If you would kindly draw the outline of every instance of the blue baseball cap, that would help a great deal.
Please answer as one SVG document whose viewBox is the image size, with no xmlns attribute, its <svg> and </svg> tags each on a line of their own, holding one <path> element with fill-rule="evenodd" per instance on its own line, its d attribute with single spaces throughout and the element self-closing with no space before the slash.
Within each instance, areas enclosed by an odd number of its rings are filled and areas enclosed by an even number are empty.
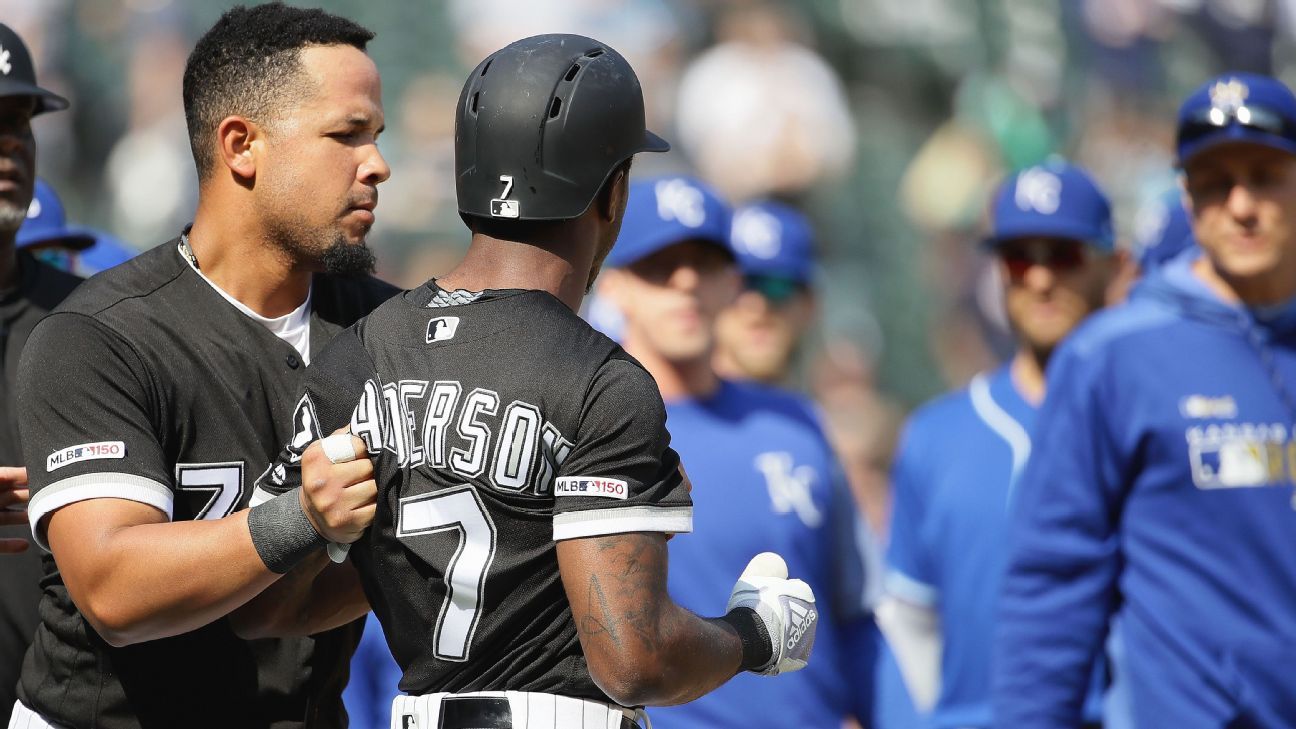
<svg viewBox="0 0 1296 729">
<path fill-rule="evenodd" d="M 674 244 L 689 240 L 697 240 L 712 243 L 733 255 L 728 241 L 732 214 L 728 204 L 710 187 L 696 179 L 684 176 L 667 176 L 632 181 L 625 215 L 618 239 L 604 265 L 612 268 L 625 267 Z"/>
<path fill-rule="evenodd" d="M 55 247 L 81 251 L 95 244 L 95 235 L 89 230 L 67 224 L 64 206 L 52 187 L 39 177 L 35 182 L 33 198 L 29 206 L 26 219 L 15 236 L 18 248 Z"/>
<path fill-rule="evenodd" d="M 1139 210 L 1135 222 L 1133 254 L 1144 274 L 1155 270 L 1185 250 L 1195 245 L 1188 214 L 1183 205 L 1180 193 L 1176 190 L 1168 192 L 1152 201 Z"/>
<path fill-rule="evenodd" d="M 777 202 L 768 201 L 750 204 L 737 209 L 733 216 L 730 241 L 740 268 L 745 275 L 758 275 L 788 278 L 802 284 L 809 284 L 813 277 L 815 266 L 813 230 L 807 218 L 795 209 Z"/>
<path fill-rule="evenodd" d="M 1229 73 L 1214 78 L 1189 95 L 1180 108 L 1177 121 L 1176 142 L 1178 161 L 1180 167 L 1193 156 L 1213 146 L 1228 142 L 1249 142 L 1296 154 L 1296 97 L 1286 85 L 1272 77 L 1250 73 Z"/>
<path fill-rule="evenodd" d="M 1008 241 L 1028 237 L 1052 237 L 1082 241 L 1100 250 L 1109 252 L 1114 250 L 1114 237 L 1110 202 L 1089 174 L 1080 168 L 1060 160 L 1051 161 L 1019 171 L 1010 177 L 1001 185 L 994 198 L 992 210 L 992 232 L 985 242 L 993 247 Z"/>
</svg>

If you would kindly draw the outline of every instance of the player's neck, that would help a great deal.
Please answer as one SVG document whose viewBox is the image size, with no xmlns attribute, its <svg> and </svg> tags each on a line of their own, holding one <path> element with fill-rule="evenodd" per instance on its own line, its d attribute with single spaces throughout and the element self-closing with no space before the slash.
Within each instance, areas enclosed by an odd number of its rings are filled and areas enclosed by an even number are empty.
<svg viewBox="0 0 1296 729">
<path fill-rule="evenodd" d="M 721 378 L 712 367 L 709 354 L 695 359 L 679 361 L 667 359 L 652 349 L 637 345 L 632 335 L 628 335 L 623 348 L 644 366 L 654 379 L 664 400 L 695 399 L 709 397 L 720 388 Z"/>
<path fill-rule="evenodd" d="M 1240 303 L 1246 306 L 1272 306 L 1290 301 L 1296 294 L 1296 282 L 1286 270 L 1274 270 L 1265 275 L 1260 275 L 1248 278 L 1232 278 L 1228 276 L 1212 262 L 1209 256 L 1203 255 L 1193 262 L 1192 269 L 1194 275 L 1223 300 L 1230 303 Z"/>
<path fill-rule="evenodd" d="M 189 244 L 202 274 L 227 294 L 262 316 L 276 318 L 290 313 L 304 302 L 309 291 L 312 273 L 310 269 L 297 263 L 277 246 L 268 241 L 264 230 L 249 216 L 226 213 L 200 204 L 188 237 Z"/>
<path fill-rule="evenodd" d="M 1011 378 L 1014 385 L 1023 398 L 1033 406 L 1037 406 L 1043 401 L 1046 390 L 1045 369 L 1047 362 L 1047 358 L 1035 353 L 1028 347 L 1022 346 L 1014 357 L 1010 366 Z"/>
<path fill-rule="evenodd" d="M 534 244 L 499 239 L 478 233 L 473 235 L 472 241 L 463 259 L 450 272 L 437 278 L 437 283 L 442 289 L 478 291 L 489 289 L 519 289 L 547 291 L 574 311 L 579 309 L 587 288 L 592 252 L 565 240 Z"/>
<path fill-rule="evenodd" d="M 731 379 L 741 380 L 749 378 L 737 361 L 735 357 L 726 349 L 722 347 L 717 347 L 712 357 L 712 369 L 721 376 Z"/>
</svg>

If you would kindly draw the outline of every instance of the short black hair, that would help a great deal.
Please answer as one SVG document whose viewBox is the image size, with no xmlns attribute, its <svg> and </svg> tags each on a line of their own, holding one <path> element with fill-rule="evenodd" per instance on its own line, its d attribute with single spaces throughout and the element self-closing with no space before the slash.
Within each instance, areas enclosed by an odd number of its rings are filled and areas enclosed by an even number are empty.
<svg viewBox="0 0 1296 729">
<path fill-rule="evenodd" d="M 275 109 L 303 91 L 293 78 L 301 73 L 299 52 L 307 46 L 350 45 L 363 51 L 374 33 L 352 21 L 317 9 L 294 8 L 279 1 L 252 7 L 238 6 L 224 13 L 211 29 L 200 38 L 187 61 L 183 79 L 183 101 L 191 148 L 200 179 L 205 179 L 215 166 L 212 136 L 221 120 L 232 114 L 263 122 Z"/>
</svg>

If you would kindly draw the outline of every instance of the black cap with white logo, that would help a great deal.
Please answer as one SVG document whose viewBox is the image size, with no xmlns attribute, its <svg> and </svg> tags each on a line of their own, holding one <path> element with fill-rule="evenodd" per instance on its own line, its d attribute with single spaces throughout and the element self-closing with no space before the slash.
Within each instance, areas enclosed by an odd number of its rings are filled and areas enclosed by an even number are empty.
<svg viewBox="0 0 1296 729">
<path fill-rule="evenodd" d="M 35 114 L 65 109 L 69 106 L 68 100 L 37 85 L 34 67 L 31 56 L 25 44 L 15 31 L 7 25 L 0 23 L 0 97 L 27 96 L 35 97 L 36 103 Z"/>
</svg>

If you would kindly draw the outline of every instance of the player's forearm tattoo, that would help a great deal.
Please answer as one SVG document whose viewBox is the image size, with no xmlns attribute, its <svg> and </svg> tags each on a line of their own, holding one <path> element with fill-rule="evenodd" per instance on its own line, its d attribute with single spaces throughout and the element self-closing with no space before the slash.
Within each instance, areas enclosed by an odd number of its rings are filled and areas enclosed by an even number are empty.
<svg viewBox="0 0 1296 729">
<path fill-rule="evenodd" d="M 596 574 L 590 578 L 588 593 L 588 606 L 587 613 L 581 622 L 580 629 L 583 634 L 591 636 L 607 635 L 610 640 L 620 648 L 621 641 L 616 629 L 618 621 L 611 615 L 606 596 Z"/>
<path fill-rule="evenodd" d="M 660 640 L 656 610 L 665 588 L 659 577 L 665 571 L 655 569 L 654 561 L 664 561 L 664 548 L 641 534 L 600 538 L 598 548 L 612 568 L 609 574 L 590 576 L 587 592 L 587 613 L 580 625 L 581 632 L 588 636 L 606 635 L 618 648 L 622 647 L 623 629 L 631 630 L 641 643 L 650 650 L 657 650 Z"/>
</svg>

